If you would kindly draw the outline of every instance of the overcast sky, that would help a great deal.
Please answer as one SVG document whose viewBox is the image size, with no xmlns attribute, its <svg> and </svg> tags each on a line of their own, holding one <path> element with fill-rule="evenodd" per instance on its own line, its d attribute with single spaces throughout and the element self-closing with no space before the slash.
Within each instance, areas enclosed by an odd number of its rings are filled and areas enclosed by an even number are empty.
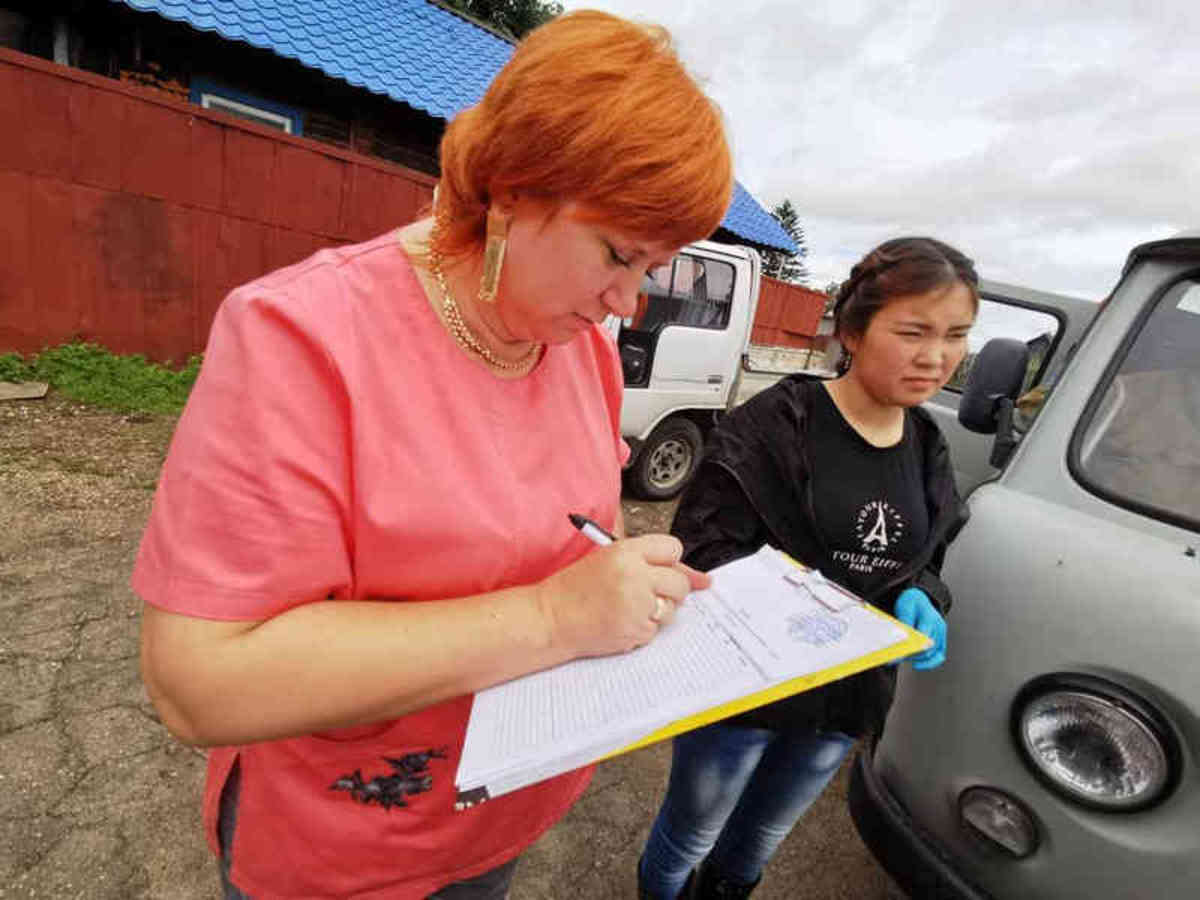
<svg viewBox="0 0 1200 900">
<path fill-rule="evenodd" d="M 564 3 L 569 8 L 598 8 L 670 27 L 685 62 L 725 112 L 739 179 L 767 209 L 789 197 L 799 211 L 809 253 L 810 285 L 846 278 L 850 266 L 875 243 L 903 233 L 925 233 L 950 242 L 974 258 L 983 277 L 1095 299 L 1108 294 L 1132 245 L 1200 226 L 1200 21 L 1195 0 L 1116 2 L 1108 0 L 924 0 L 917 2 L 866 0 L 594 0 Z"/>
</svg>

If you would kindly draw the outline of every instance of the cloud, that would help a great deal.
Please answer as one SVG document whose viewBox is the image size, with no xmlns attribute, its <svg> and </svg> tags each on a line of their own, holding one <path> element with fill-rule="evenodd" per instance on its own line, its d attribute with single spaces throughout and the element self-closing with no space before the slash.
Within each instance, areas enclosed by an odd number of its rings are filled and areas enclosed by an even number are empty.
<svg viewBox="0 0 1200 900">
<path fill-rule="evenodd" d="M 725 110 L 739 178 L 767 207 L 789 197 L 802 215 L 814 284 L 843 279 L 852 263 L 879 241 L 902 233 L 930 233 L 973 254 L 984 276 L 1096 298 L 1109 291 L 1131 246 L 1197 225 L 1195 197 L 1200 195 L 1200 155 L 1194 150 L 1200 129 L 1200 81 L 1195 76 L 1194 49 L 1199 32 L 1190 3 L 1070 0 L 886 3 L 881 0 L 741 3 L 598 0 L 594 5 L 663 22 L 676 34 L 682 56 Z"/>
</svg>

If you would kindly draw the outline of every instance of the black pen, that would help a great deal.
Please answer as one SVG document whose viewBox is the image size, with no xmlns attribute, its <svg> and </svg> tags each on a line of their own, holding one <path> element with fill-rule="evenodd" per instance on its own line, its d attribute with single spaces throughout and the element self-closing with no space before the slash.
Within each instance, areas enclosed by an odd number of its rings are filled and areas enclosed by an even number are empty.
<svg viewBox="0 0 1200 900">
<path fill-rule="evenodd" d="M 574 513 L 569 513 L 569 518 L 573 526 L 594 543 L 600 546 L 606 546 L 616 541 L 616 537 L 586 516 Z"/>
</svg>

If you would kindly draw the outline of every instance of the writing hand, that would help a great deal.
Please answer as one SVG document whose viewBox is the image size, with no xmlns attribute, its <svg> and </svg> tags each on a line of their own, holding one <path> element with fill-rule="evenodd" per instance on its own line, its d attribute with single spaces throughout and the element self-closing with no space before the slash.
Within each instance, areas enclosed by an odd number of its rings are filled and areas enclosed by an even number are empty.
<svg viewBox="0 0 1200 900">
<path fill-rule="evenodd" d="M 539 604 L 551 629 L 551 640 L 562 643 L 574 656 L 593 656 L 625 651 L 649 642 L 673 617 L 675 608 L 691 591 L 708 587 L 711 578 L 681 563 L 682 544 L 672 536 L 656 534 L 621 540 L 591 552 L 538 584 Z"/>
</svg>

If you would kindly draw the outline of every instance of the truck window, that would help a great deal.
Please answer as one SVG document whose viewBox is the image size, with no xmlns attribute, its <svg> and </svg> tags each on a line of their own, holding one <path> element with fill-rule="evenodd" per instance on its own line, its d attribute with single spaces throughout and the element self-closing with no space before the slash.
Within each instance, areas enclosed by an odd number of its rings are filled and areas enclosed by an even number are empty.
<svg viewBox="0 0 1200 900">
<path fill-rule="evenodd" d="M 682 254 L 673 259 L 673 266 L 665 266 L 645 278 L 638 299 L 638 308 L 626 328 L 655 334 L 670 324 L 720 330 L 728 326 L 734 287 L 734 267 L 726 262 Z"/>
<path fill-rule="evenodd" d="M 1061 324 L 1060 319 L 1049 313 L 981 296 L 976 322 L 969 336 L 969 351 L 945 387 L 948 391 L 961 392 L 978 352 L 988 340 L 998 337 L 1016 338 L 1025 342 L 1030 347 L 1030 362 L 1021 391 L 1022 395 L 1039 380 L 1050 348 L 1054 346 Z"/>
<path fill-rule="evenodd" d="M 1163 295 L 1128 346 L 1123 356 L 1083 415 L 1072 449 L 1072 469 L 1084 485 L 1114 502 L 1190 529 L 1200 529 L 1200 280 L 1190 279 L 1177 283 Z"/>
</svg>

